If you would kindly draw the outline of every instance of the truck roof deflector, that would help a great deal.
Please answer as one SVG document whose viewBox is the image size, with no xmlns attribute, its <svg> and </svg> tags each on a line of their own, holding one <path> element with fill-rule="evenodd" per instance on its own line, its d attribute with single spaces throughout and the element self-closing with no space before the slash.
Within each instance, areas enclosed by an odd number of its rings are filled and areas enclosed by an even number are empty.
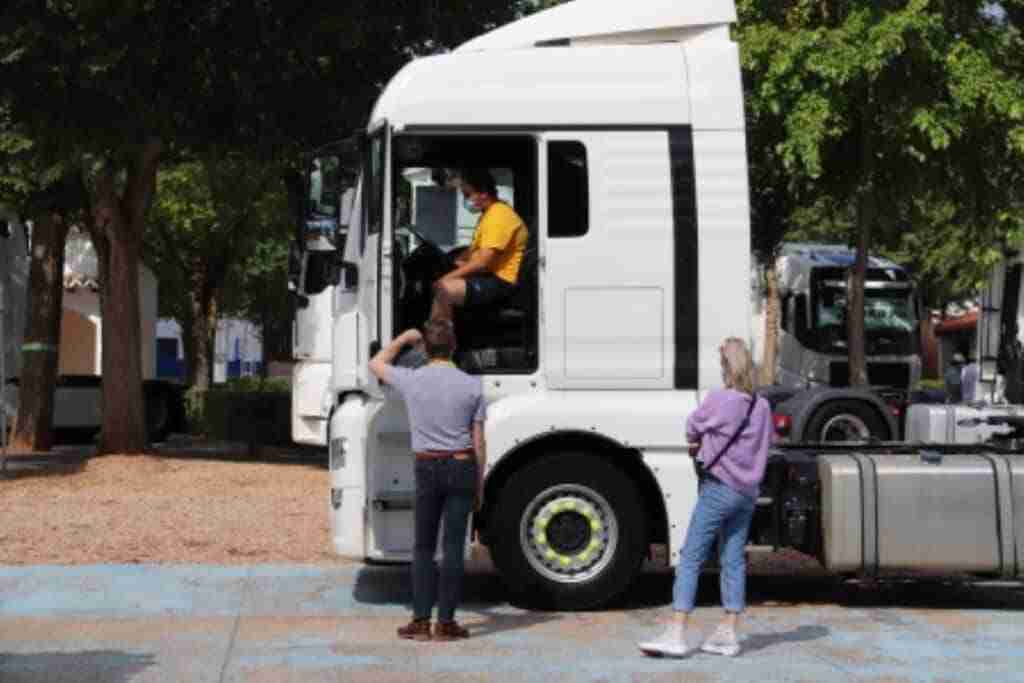
<svg viewBox="0 0 1024 683">
<path fill-rule="evenodd" d="M 576 39 L 601 38 L 614 42 L 614 37 L 628 34 L 680 31 L 700 27 L 731 24 L 737 22 L 734 0 L 634 0 L 625 4 L 619 0 L 575 0 L 528 16 L 464 43 L 455 51 L 460 52 L 540 47 L 563 46 Z"/>
</svg>

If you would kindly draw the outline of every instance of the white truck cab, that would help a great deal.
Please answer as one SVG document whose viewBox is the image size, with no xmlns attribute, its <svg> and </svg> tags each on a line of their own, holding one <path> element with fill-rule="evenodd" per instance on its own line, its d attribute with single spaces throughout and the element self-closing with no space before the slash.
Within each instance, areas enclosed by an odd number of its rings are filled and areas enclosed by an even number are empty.
<svg viewBox="0 0 1024 683">
<path fill-rule="evenodd" d="M 341 555 L 382 562 L 412 559 L 414 476 L 409 423 L 403 401 L 368 372 L 368 361 L 381 345 L 428 318 L 433 281 L 452 268 L 452 256 L 468 237 L 458 210 L 459 168 L 486 167 L 500 181 L 503 196 L 524 219 L 530 234 L 516 292 L 503 306 L 457 311 L 458 366 L 481 377 L 488 405 L 485 429 L 487 460 L 483 508 L 473 521 L 511 592 L 527 602 L 580 609 L 611 601 L 631 584 L 652 547 L 664 546 L 667 563 L 675 565 L 697 496 L 697 479 L 685 442 L 685 421 L 707 390 L 721 385 L 718 348 L 725 337 L 750 338 L 750 236 L 745 126 L 738 48 L 729 35 L 736 16 L 733 0 L 576 0 L 536 14 L 474 39 L 454 52 L 415 60 L 394 76 L 377 101 L 360 147 L 359 178 L 345 240 L 300 247 L 302 265 L 316 251 L 327 283 L 300 314 L 317 341 L 309 358 L 321 364 L 310 396 L 296 397 L 308 442 L 329 444 L 331 536 Z M 780 453 L 769 466 L 750 536 L 761 547 L 793 547 L 818 556 L 832 571 L 876 573 L 927 557 L 927 567 L 1013 575 L 1022 566 L 1005 553 L 1018 535 L 992 497 L 978 497 L 958 529 L 974 529 L 971 547 L 945 537 L 939 522 L 924 535 L 914 519 L 941 520 L 945 512 L 938 503 L 977 489 L 979 456 L 950 456 L 943 464 L 921 468 L 915 455 L 854 455 L 837 450 Z M 849 412 L 850 400 L 872 402 L 889 435 L 897 429 L 878 397 L 830 388 L 789 399 L 798 433 L 828 410 Z M 1011 470 L 1024 479 L 1024 466 L 1007 464 L 999 475 L 1002 487 Z M 300 266 L 300 297 L 309 267 Z M 892 482 L 910 488 L 893 497 Z"/>
<path fill-rule="evenodd" d="M 422 206 L 421 196 L 442 207 L 458 198 L 453 177 L 462 166 L 486 167 L 503 182 L 505 197 L 526 222 L 530 237 L 516 295 L 498 310 L 464 310 L 458 316 L 459 365 L 482 377 L 488 402 L 485 536 L 503 573 L 517 573 L 570 605 L 606 600 L 629 584 L 653 538 L 670 544 L 674 556 L 696 495 L 696 479 L 681 436 L 685 417 L 698 403 L 701 390 L 721 384 L 717 349 L 724 337 L 748 335 L 749 214 L 743 103 L 737 47 L 728 33 L 736 14 L 732 2 L 641 2 L 626 6 L 604 0 L 577 0 L 496 30 L 449 54 L 414 60 L 393 78 L 379 98 L 368 125 L 360 193 L 361 224 L 346 238 L 343 270 L 351 286 L 339 284 L 335 298 L 331 392 L 338 399 L 330 422 L 332 535 L 338 553 L 377 560 L 408 561 L 413 548 L 413 472 L 407 416 L 402 402 L 367 373 L 373 349 L 428 317 L 432 282 L 445 271 L 447 252 L 429 236 L 459 232 L 449 211 Z M 671 499 L 661 494 L 670 481 Z"/>
<path fill-rule="evenodd" d="M 846 320 L 846 275 L 856 256 L 855 250 L 846 245 L 802 243 L 782 244 L 775 266 L 779 284 L 781 311 L 776 362 L 776 382 L 787 387 L 843 387 L 848 385 L 849 373 Z M 921 361 L 915 286 L 905 268 L 888 259 L 870 255 L 865 286 L 865 319 L 868 380 L 871 385 L 908 390 L 915 388 L 921 377 Z M 755 302 L 754 337 L 764 337 L 763 303 L 759 287 Z"/>
</svg>

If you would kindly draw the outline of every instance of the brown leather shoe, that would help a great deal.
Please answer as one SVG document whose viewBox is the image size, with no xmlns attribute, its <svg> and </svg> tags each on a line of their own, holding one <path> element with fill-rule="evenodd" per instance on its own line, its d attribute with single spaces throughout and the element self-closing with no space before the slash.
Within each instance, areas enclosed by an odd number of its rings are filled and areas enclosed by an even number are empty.
<svg viewBox="0 0 1024 683">
<path fill-rule="evenodd" d="M 427 641 L 431 640 L 431 628 L 429 619 L 414 619 L 406 625 L 397 629 L 397 634 L 400 638 L 418 641 Z"/>
<path fill-rule="evenodd" d="M 433 637 L 434 641 L 450 641 L 469 638 L 469 630 L 459 625 L 456 621 L 450 622 L 439 622 L 434 626 Z"/>
</svg>

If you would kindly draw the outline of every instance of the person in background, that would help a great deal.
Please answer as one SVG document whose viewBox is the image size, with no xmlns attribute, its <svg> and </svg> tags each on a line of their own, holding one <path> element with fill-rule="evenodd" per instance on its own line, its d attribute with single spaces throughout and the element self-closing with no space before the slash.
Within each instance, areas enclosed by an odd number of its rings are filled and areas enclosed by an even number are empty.
<svg viewBox="0 0 1024 683">
<path fill-rule="evenodd" d="M 968 356 L 960 374 L 960 389 L 963 402 L 972 402 L 977 400 L 977 386 L 980 373 L 980 369 L 978 363 L 972 357 Z"/>
<path fill-rule="evenodd" d="M 456 262 L 456 268 L 435 282 L 431 318 L 452 320 L 453 306 L 492 306 L 508 299 L 514 292 L 528 239 L 528 228 L 512 207 L 498 199 L 496 182 L 487 169 L 469 169 L 462 172 L 461 189 L 467 209 L 480 215 L 470 248 Z"/>
<path fill-rule="evenodd" d="M 962 368 L 965 359 L 962 353 L 954 353 L 949 366 L 946 370 L 943 377 L 946 395 L 946 402 L 952 404 L 959 403 L 962 399 L 962 386 L 961 382 Z"/>
<path fill-rule="evenodd" d="M 458 370 L 451 361 L 456 345 L 452 322 L 445 320 L 429 320 L 423 334 L 414 329 L 405 331 L 372 358 L 369 365 L 375 376 L 398 391 L 406 403 L 412 434 L 412 449 L 415 454 L 415 487 L 413 578 L 413 617 L 411 622 L 397 631 L 399 637 L 414 640 L 453 640 L 467 638 L 470 632 L 455 621 L 455 610 L 460 600 L 464 566 L 464 552 L 470 513 L 481 504 L 485 455 L 483 433 L 485 406 L 481 380 Z M 423 345 L 430 362 L 416 370 L 391 364 L 406 345 Z M 443 515 L 443 558 L 439 576 L 434 558 Z M 438 620 L 431 630 L 431 617 L 436 602 Z"/>
<path fill-rule="evenodd" d="M 689 618 L 694 609 L 699 575 L 714 542 L 719 539 L 720 585 L 725 617 L 713 633 L 700 647 L 703 651 L 733 657 L 741 651 L 736 628 L 745 606 L 745 547 L 774 432 L 771 408 L 767 400 L 753 395 L 753 377 L 751 355 L 744 342 L 737 338 L 727 338 L 720 348 L 720 361 L 725 388 L 712 391 L 687 419 L 687 440 L 701 444 L 698 457 L 706 466 L 711 465 L 704 476 L 682 549 L 673 591 L 673 616 L 667 630 L 658 638 L 637 644 L 644 654 L 659 656 L 684 657 L 698 648 L 698 640 L 691 631 Z"/>
</svg>

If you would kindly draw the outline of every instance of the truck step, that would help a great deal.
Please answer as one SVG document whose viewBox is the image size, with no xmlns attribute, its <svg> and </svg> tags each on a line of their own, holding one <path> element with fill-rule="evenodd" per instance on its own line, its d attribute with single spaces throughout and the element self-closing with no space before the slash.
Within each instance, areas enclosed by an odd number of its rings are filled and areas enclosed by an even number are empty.
<svg viewBox="0 0 1024 683">
<path fill-rule="evenodd" d="M 403 491 L 391 491 L 379 492 L 376 497 L 372 499 L 371 504 L 375 510 L 383 511 L 406 510 L 411 510 L 414 508 L 415 496 L 415 491 Z"/>
</svg>

